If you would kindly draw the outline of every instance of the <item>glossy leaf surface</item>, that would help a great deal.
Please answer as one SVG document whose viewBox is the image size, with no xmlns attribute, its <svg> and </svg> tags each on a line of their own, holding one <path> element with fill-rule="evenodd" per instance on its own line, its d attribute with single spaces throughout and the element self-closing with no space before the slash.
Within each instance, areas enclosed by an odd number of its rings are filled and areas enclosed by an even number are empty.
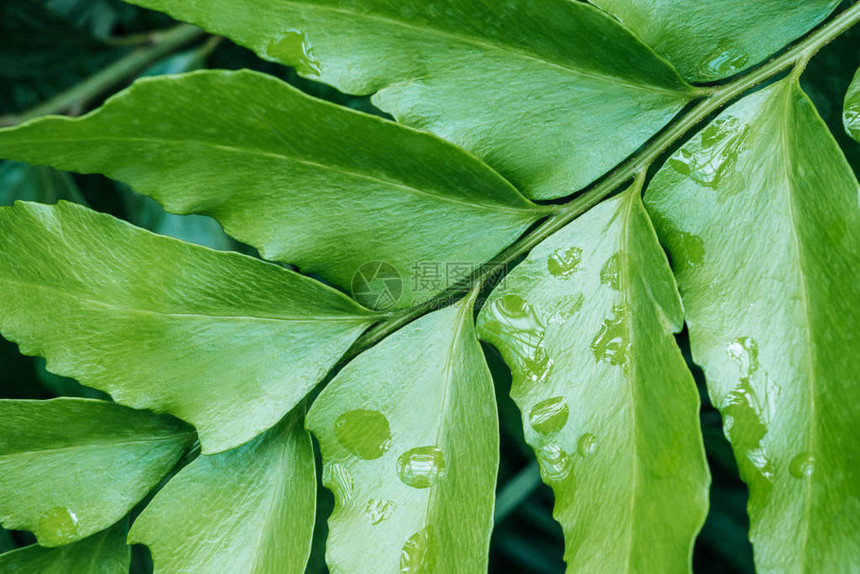
<svg viewBox="0 0 860 574">
<path fill-rule="evenodd" d="M 129 535 L 129 542 L 148 545 L 152 553 L 156 574 L 207 574 L 215 572 L 240 574 L 302 573 L 310 550 L 316 506 L 316 480 L 310 435 L 304 429 L 297 413 L 293 412 L 277 425 L 245 445 L 215 455 L 201 456 L 177 474 L 153 500 L 135 522 Z"/>
<path fill-rule="evenodd" d="M 851 137 L 860 142 L 860 69 L 858 69 L 850 85 L 844 102 L 843 121 L 846 131 Z"/>
<path fill-rule="evenodd" d="M 331 570 L 355 573 L 398 572 L 444 572 L 477 573 L 486 571 L 499 450 L 498 424 L 492 380 L 474 330 L 470 300 L 417 319 L 346 365 L 314 403 L 306 423 L 320 442 L 324 464 L 324 484 L 335 493 L 336 507 L 329 521 L 327 561 Z"/>
<path fill-rule="evenodd" d="M 791 77 L 735 103 L 667 161 L 645 195 L 660 235 L 670 251 L 687 313 L 693 357 L 704 368 L 712 401 L 722 412 L 725 431 L 734 448 L 742 477 L 749 485 L 751 533 L 758 572 L 848 572 L 860 562 L 860 434 L 860 389 L 856 385 L 860 344 L 860 211 L 857 180 L 812 104 Z"/>
<path fill-rule="evenodd" d="M 265 0 L 219 0 L 203 4 L 177 0 L 133 0 L 135 4 L 162 11 L 225 36 L 256 51 L 263 58 L 292 65 L 303 75 L 326 82 L 347 93 L 375 94 L 375 103 L 404 123 L 437 134 L 478 155 L 530 197 L 546 199 L 568 195 L 593 181 L 636 149 L 665 124 L 694 94 L 669 66 L 611 18 L 585 3 L 562 0 L 525 0 L 489 3 L 481 0 L 443 0 L 429 4 L 423 0 L 291 0 L 272 2 Z"/>
<path fill-rule="evenodd" d="M 392 264 L 403 279 L 401 305 L 411 305 L 412 265 L 422 261 L 484 263 L 520 235 L 542 213 L 505 180 L 468 154 L 443 141 L 384 120 L 311 99 L 277 79 L 254 72 L 206 71 L 183 76 L 143 80 L 83 119 L 49 118 L 0 132 L 0 156 L 82 172 L 99 172 L 132 185 L 138 191 L 152 197 L 176 214 L 194 212 L 215 216 L 234 237 L 258 247 L 265 258 L 293 263 L 349 290 L 355 273 L 367 262 L 382 261 Z M 381 306 L 392 306 L 398 297 L 393 296 Z"/>
<path fill-rule="evenodd" d="M 135 410 L 105 401 L 61 398 L 47 401 L 0 400 L 0 521 L 6 529 L 32 530 L 41 546 L 59 546 L 87 537 L 114 524 L 127 514 L 171 469 L 194 438 L 193 429 L 171 417 Z"/>
<path fill-rule="evenodd" d="M 372 314 L 333 289 L 277 266 L 234 253 L 222 253 L 152 234 L 110 217 L 67 202 L 54 207 L 21 202 L 12 207 L 0 207 L 0 284 L 6 301 L 0 309 L 0 331 L 26 354 L 46 357 L 49 370 L 105 391 L 121 404 L 170 413 L 195 425 L 206 453 L 228 449 L 249 440 L 276 422 L 312 388 L 373 319 Z"/>
<path fill-rule="evenodd" d="M 683 327 L 683 311 L 671 271 L 643 207 L 638 184 L 622 194 L 599 205 L 537 246 L 497 287 L 479 315 L 479 336 L 499 348 L 513 375 L 511 395 L 522 411 L 525 437 L 537 455 L 543 480 L 555 490 L 554 517 L 561 523 L 566 543 L 565 557 L 569 572 L 680 572 L 688 570 L 693 541 L 706 516 L 709 477 L 698 425 L 699 394 L 672 335 Z"/>
<path fill-rule="evenodd" d="M 131 547 L 126 545 L 125 540 L 127 527 L 124 521 L 109 529 L 79 541 L 56 548 L 46 548 L 35 544 L 0 555 L 0 570 L 5 574 L 128 574 L 131 558 Z"/>
<path fill-rule="evenodd" d="M 675 66 L 684 78 L 692 82 L 711 82 L 734 75 L 764 60 L 813 28 L 822 21 L 840 4 L 840 0 L 593 0 L 592 3 L 612 13 L 627 27 Z"/>
</svg>

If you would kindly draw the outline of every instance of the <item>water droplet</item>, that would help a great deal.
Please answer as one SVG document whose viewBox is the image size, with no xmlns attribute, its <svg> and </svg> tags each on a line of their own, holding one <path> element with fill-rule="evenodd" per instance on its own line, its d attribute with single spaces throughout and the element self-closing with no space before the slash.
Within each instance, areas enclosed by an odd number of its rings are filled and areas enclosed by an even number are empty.
<svg viewBox="0 0 860 574">
<path fill-rule="evenodd" d="M 406 541 L 401 550 L 400 569 L 401 574 L 428 574 L 434 570 L 434 563 L 433 554 L 431 551 L 431 545 L 434 541 L 431 528 L 429 526 L 424 529 L 420 530 L 414 534 Z"/>
<path fill-rule="evenodd" d="M 577 443 L 577 451 L 583 458 L 587 458 L 595 454 L 597 447 L 597 437 L 591 433 L 586 433 L 581 435 Z"/>
<path fill-rule="evenodd" d="M 322 71 L 320 61 L 315 57 L 314 52 L 304 33 L 297 30 L 289 30 L 283 33 L 274 36 L 262 51 L 264 57 L 270 60 L 287 63 L 292 66 L 302 75 L 320 75 Z"/>
<path fill-rule="evenodd" d="M 391 440 L 391 434 L 389 424 L 385 416 L 376 410 L 355 409 L 340 415 L 335 424 L 335 435 L 340 443 L 353 454 L 363 459 L 368 460 L 379 458 L 388 450 Z"/>
<path fill-rule="evenodd" d="M 760 366 L 758 357 L 759 351 L 757 342 L 752 337 L 740 337 L 730 342 L 727 347 L 727 352 L 730 357 L 737 362 L 741 369 L 741 378 L 749 379 L 757 372 Z"/>
<path fill-rule="evenodd" d="M 569 276 L 579 269 L 582 261 L 582 249 L 575 247 L 570 248 L 559 248 L 547 259 L 548 269 L 551 275 L 558 277 L 565 277 Z"/>
<path fill-rule="evenodd" d="M 626 306 L 613 306 L 613 317 L 605 319 L 597 335 L 591 343 L 591 348 L 596 360 L 606 362 L 618 366 L 626 366 L 628 362 L 630 347 L 628 331 L 625 323 L 628 313 Z"/>
<path fill-rule="evenodd" d="M 487 319 L 484 325 L 485 329 L 497 335 L 496 342 L 505 353 L 512 369 L 521 381 L 533 384 L 546 381 L 554 364 L 543 344 L 545 328 L 536 310 L 520 296 L 509 294 L 492 301 L 487 308 Z"/>
<path fill-rule="evenodd" d="M 446 470 L 442 451 L 434 446 L 425 446 L 411 449 L 400 456 L 397 461 L 397 468 L 401 481 L 408 486 L 416 488 L 426 488 L 432 486 L 445 475 Z"/>
<path fill-rule="evenodd" d="M 542 476 L 548 481 L 557 481 L 565 479 L 570 473 L 572 466 L 572 462 L 569 455 L 562 449 L 558 446 L 553 444 L 549 444 L 541 447 L 537 452 L 537 456 Z"/>
<path fill-rule="evenodd" d="M 79 532 L 79 522 L 75 513 L 71 509 L 60 507 L 56 507 L 51 509 L 41 516 L 39 523 L 39 541 L 44 544 L 56 546 L 70 543 L 77 539 Z"/>
<path fill-rule="evenodd" d="M 795 456 L 791 461 L 789 467 L 790 474 L 796 478 L 802 479 L 811 476 L 815 469 L 814 467 L 815 461 L 814 457 L 808 452 L 804 452 Z"/>
<path fill-rule="evenodd" d="M 743 123 L 736 117 L 728 116 L 714 121 L 692 140 L 669 159 L 668 163 L 679 173 L 706 187 L 716 189 L 725 175 L 736 163 L 750 130 L 749 125 Z"/>
<path fill-rule="evenodd" d="M 536 431 L 542 434 L 548 434 L 559 431 L 567 423 L 569 416 L 569 411 L 568 406 L 563 397 L 553 397 L 540 402 L 534 405 L 529 412 L 529 425 Z"/>
<path fill-rule="evenodd" d="M 323 474 L 322 481 L 324 486 L 333 492 L 336 498 L 337 504 L 342 505 L 351 499 L 354 492 L 354 481 L 351 473 L 342 464 L 334 463 L 326 466 Z"/>
<path fill-rule="evenodd" d="M 600 274 L 601 283 L 605 284 L 615 290 L 619 290 L 620 286 L 619 267 L 620 252 L 617 252 L 609 257 L 601 269 Z"/>
<path fill-rule="evenodd" d="M 761 475 L 770 480 L 773 478 L 773 465 L 766 452 L 762 443 L 767 432 L 767 428 L 763 413 L 763 408 L 748 380 L 744 378 L 740 385 L 733 390 L 726 398 L 721 408 L 724 418 L 723 424 L 725 432 L 737 452 L 744 453 L 745 458 L 738 461 L 743 475 L 747 475 L 749 471 L 746 465 L 750 463 Z"/>
<path fill-rule="evenodd" d="M 557 310 L 549 319 L 549 324 L 562 324 L 573 317 L 576 313 L 580 311 L 584 303 L 584 295 L 580 293 L 574 296 L 563 296 L 556 300 L 555 307 Z"/>
<path fill-rule="evenodd" d="M 365 508 L 365 517 L 374 525 L 378 524 L 392 516 L 396 508 L 396 504 L 390 500 L 384 500 L 370 499 Z"/>
<path fill-rule="evenodd" d="M 719 80 L 732 75 L 744 69 L 749 62 L 749 55 L 743 50 L 731 42 L 723 40 L 718 45 L 707 57 L 703 59 L 697 71 L 703 81 Z"/>
<path fill-rule="evenodd" d="M 681 258 L 679 271 L 683 269 L 690 268 L 701 264 L 704 260 L 705 248 L 703 240 L 699 236 L 686 232 L 678 232 L 677 235 Z"/>
</svg>

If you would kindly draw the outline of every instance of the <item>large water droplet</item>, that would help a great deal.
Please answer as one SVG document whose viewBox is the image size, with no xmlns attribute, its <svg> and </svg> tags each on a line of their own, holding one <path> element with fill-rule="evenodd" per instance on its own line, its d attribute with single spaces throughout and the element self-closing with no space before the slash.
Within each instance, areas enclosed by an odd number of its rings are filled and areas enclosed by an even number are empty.
<svg viewBox="0 0 860 574">
<path fill-rule="evenodd" d="M 484 328 L 498 336 L 499 345 L 508 351 L 506 358 L 512 363 L 511 368 L 521 381 L 533 384 L 545 381 L 552 369 L 554 363 L 543 345 L 545 328 L 536 310 L 520 296 L 509 294 L 492 301 L 487 308 L 487 320 L 484 324 Z"/>
<path fill-rule="evenodd" d="M 433 552 L 431 552 L 431 546 L 434 541 L 431 528 L 428 526 L 427 528 L 420 530 L 414 534 L 406 541 L 401 550 L 400 567 L 401 574 L 430 574 L 434 569 L 434 565 Z"/>
<path fill-rule="evenodd" d="M 561 248 L 556 250 L 547 260 L 548 269 L 551 275 L 558 277 L 565 277 L 569 276 L 579 269 L 582 261 L 582 249 L 575 247 L 569 248 Z"/>
<path fill-rule="evenodd" d="M 41 516 L 39 523 L 40 542 L 47 545 L 62 545 L 75 541 L 79 533 L 79 521 L 75 513 L 71 509 L 60 507 L 56 507 L 51 509 Z"/>
<path fill-rule="evenodd" d="M 426 488 L 432 486 L 445 475 L 446 470 L 442 451 L 434 446 L 424 446 L 411 449 L 400 456 L 397 461 L 397 468 L 401 481 L 408 486 L 416 488 Z"/>
<path fill-rule="evenodd" d="M 297 30 L 289 30 L 283 33 L 275 35 L 262 52 L 267 59 L 286 63 L 294 67 L 301 75 L 321 75 L 321 62 L 315 57 L 314 52 L 304 33 Z"/>
<path fill-rule="evenodd" d="M 628 330 L 625 323 L 628 313 L 626 306 L 613 306 L 613 317 L 605 319 L 597 335 L 591 343 L 591 349 L 597 361 L 602 361 L 618 366 L 624 366 L 628 363 L 630 347 Z"/>
<path fill-rule="evenodd" d="M 748 474 L 749 470 L 746 466 L 748 462 L 765 478 L 772 480 L 773 476 L 773 465 L 763 446 L 762 442 L 768 431 L 763 413 L 763 407 L 747 379 L 743 379 L 740 385 L 728 394 L 721 408 L 724 418 L 724 429 L 726 434 L 737 452 L 744 454 L 745 459 L 739 459 L 739 465 L 744 476 Z"/>
<path fill-rule="evenodd" d="M 609 257 L 601 268 L 600 277 L 601 282 L 615 290 L 619 290 L 620 286 L 619 265 L 620 267 L 620 252 L 617 252 Z"/>
<path fill-rule="evenodd" d="M 577 447 L 577 451 L 583 458 L 587 458 L 595 454 L 597 447 L 597 437 L 591 433 L 585 433 L 578 438 Z"/>
<path fill-rule="evenodd" d="M 750 130 L 749 126 L 732 115 L 715 120 L 698 135 L 668 160 L 669 165 L 681 174 L 704 186 L 714 189 L 718 187 L 722 179 L 736 163 Z"/>
<path fill-rule="evenodd" d="M 703 59 L 697 71 L 701 77 L 703 81 L 719 80 L 732 75 L 744 69 L 749 62 L 749 54 L 728 40 L 722 40 L 718 45 L 710 54 Z"/>
<path fill-rule="evenodd" d="M 727 353 L 733 360 L 737 362 L 741 370 L 741 378 L 748 379 L 754 375 L 758 370 L 760 366 L 758 357 L 759 351 L 757 342 L 752 337 L 740 337 L 730 342 L 727 347 Z"/>
<path fill-rule="evenodd" d="M 547 444 L 538 449 L 537 456 L 541 472 L 545 480 L 550 481 L 558 481 L 567 478 L 570 473 L 572 466 L 572 462 L 570 456 L 560 447 L 554 444 Z"/>
<path fill-rule="evenodd" d="M 529 412 L 529 425 L 536 431 L 542 434 L 548 434 L 559 431 L 567 423 L 569 416 L 569 409 L 564 397 L 553 397 L 540 402 L 534 405 Z"/>
<path fill-rule="evenodd" d="M 802 479 L 811 476 L 815 469 L 815 459 L 810 453 L 806 452 L 794 456 L 789 465 L 790 474 L 796 478 Z"/>
<path fill-rule="evenodd" d="M 389 424 L 385 416 L 376 410 L 355 409 L 340 415 L 335 424 L 335 435 L 339 442 L 354 455 L 366 460 L 372 460 L 380 457 L 390 448 L 391 434 Z"/>
<path fill-rule="evenodd" d="M 390 500 L 384 500 L 370 499 L 365 508 L 365 517 L 374 525 L 378 524 L 392 516 L 396 508 L 396 504 Z"/>
<path fill-rule="evenodd" d="M 342 464 L 334 463 L 326 466 L 323 473 L 322 481 L 324 486 L 333 492 L 336 498 L 337 504 L 343 505 L 351 499 L 354 492 L 354 481 L 351 473 Z"/>
</svg>

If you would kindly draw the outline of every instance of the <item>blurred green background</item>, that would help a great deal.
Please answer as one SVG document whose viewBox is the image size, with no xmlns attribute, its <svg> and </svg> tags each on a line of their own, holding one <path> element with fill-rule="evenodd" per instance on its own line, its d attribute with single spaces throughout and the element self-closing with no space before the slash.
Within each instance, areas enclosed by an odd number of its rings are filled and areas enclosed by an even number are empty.
<svg viewBox="0 0 860 574">
<path fill-rule="evenodd" d="M 312 95 L 370 113 L 378 113 L 365 98 L 356 98 L 298 77 L 293 70 L 266 62 L 226 40 L 201 34 L 183 45 L 162 47 L 157 32 L 177 25 L 169 17 L 112 0 L 0 0 L 0 123 L 8 125 L 42 112 L 81 115 L 140 76 L 180 73 L 203 67 L 228 69 L 251 68 L 277 76 Z M 490 572 L 557 573 L 564 572 L 562 531 L 552 518 L 552 492 L 541 483 L 532 453 L 523 440 L 520 415 L 508 396 L 510 373 L 493 347 L 484 347 L 496 383 L 502 432 L 497 524 L 491 544 Z M 101 176 L 83 176 L 12 162 L 0 162 L 0 206 L 23 200 L 53 203 L 62 199 L 87 205 L 151 230 L 219 249 L 232 249 L 255 255 L 254 250 L 227 237 L 216 222 L 203 216 L 178 216 L 165 213 L 155 202 Z M 691 363 L 703 401 L 701 422 L 713 479 L 710 514 L 694 549 L 694 568 L 697 573 L 753 573 L 752 550 L 747 538 L 746 489 L 739 477 L 730 448 L 722 434 L 720 418 L 708 401 L 701 371 Z M 860 31 L 854 30 L 833 43 L 814 58 L 801 80 L 857 173 L 860 169 L 860 146 L 846 136 L 841 125 L 842 100 L 860 58 Z M 60 395 L 107 398 L 103 394 L 47 372 L 41 359 L 21 356 L 14 344 L 0 338 L 0 397 L 44 399 Z M 308 573 L 327 572 L 324 562 L 325 520 L 334 504 L 330 493 L 320 485 L 318 523 Z M 0 552 L 35 542 L 30 533 L 0 531 Z M 146 548 L 134 547 L 133 573 L 151 572 L 151 564 Z M 677 338 L 689 362 L 689 347 L 685 332 Z"/>
</svg>

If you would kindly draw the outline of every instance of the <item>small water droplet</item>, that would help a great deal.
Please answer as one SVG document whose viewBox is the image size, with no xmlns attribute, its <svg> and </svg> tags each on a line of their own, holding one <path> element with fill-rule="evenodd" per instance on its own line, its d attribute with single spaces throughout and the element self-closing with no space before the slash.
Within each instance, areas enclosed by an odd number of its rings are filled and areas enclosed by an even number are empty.
<svg viewBox="0 0 860 574">
<path fill-rule="evenodd" d="M 411 449 L 400 456 L 397 461 L 397 468 L 401 481 L 408 486 L 416 488 L 426 488 L 432 486 L 446 474 L 443 452 L 435 446 L 425 446 Z"/>
<path fill-rule="evenodd" d="M 626 306 L 614 306 L 612 310 L 613 316 L 604 320 L 599 332 L 590 345 L 596 360 L 606 362 L 616 366 L 626 366 L 628 362 L 630 347 L 628 331 L 625 323 L 628 313 Z"/>
<path fill-rule="evenodd" d="M 274 36 L 262 51 L 264 57 L 270 60 L 287 63 L 292 66 L 302 75 L 320 75 L 322 71 L 320 61 L 315 57 L 314 52 L 304 33 L 298 30 L 289 30 L 283 33 Z"/>
<path fill-rule="evenodd" d="M 569 409 L 564 397 L 553 397 L 540 402 L 534 405 L 529 412 L 529 425 L 536 431 L 542 434 L 548 434 L 559 431 L 567 423 L 569 416 Z"/>
<path fill-rule="evenodd" d="M 597 447 L 597 437 L 591 433 L 586 433 L 581 435 L 577 443 L 577 451 L 583 458 L 587 458 L 595 454 Z"/>
<path fill-rule="evenodd" d="M 485 329 L 497 335 L 497 342 L 503 351 L 508 350 L 505 356 L 511 364 L 512 371 L 518 376 L 520 381 L 533 384 L 546 381 L 553 367 L 553 362 L 543 344 L 545 328 L 536 310 L 519 295 L 509 294 L 492 301 L 487 308 L 487 319 L 484 325 Z"/>
<path fill-rule="evenodd" d="M 41 543 L 54 546 L 66 544 L 76 540 L 79 533 L 79 521 L 75 513 L 71 509 L 60 507 L 56 507 L 51 509 L 41 516 L 39 523 L 39 538 Z"/>
<path fill-rule="evenodd" d="M 621 252 L 617 252 L 609 257 L 601 269 L 600 274 L 601 283 L 605 284 L 615 290 L 619 290 L 620 286 L 619 268 Z"/>
<path fill-rule="evenodd" d="M 551 275 L 558 277 L 568 277 L 580 268 L 582 260 L 582 249 L 575 247 L 569 248 L 559 248 L 547 259 L 548 269 Z"/>
<path fill-rule="evenodd" d="M 389 423 L 383 414 L 374 410 L 356 409 L 344 413 L 339 416 L 335 424 L 335 435 L 339 442 L 354 455 L 366 460 L 372 460 L 380 457 L 390 448 L 391 436 Z"/>
<path fill-rule="evenodd" d="M 669 165 L 679 173 L 706 187 L 716 189 L 725 175 L 736 163 L 750 131 L 750 126 L 732 115 L 714 121 L 668 160 Z"/>
<path fill-rule="evenodd" d="M 337 504 L 342 505 L 349 501 L 352 497 L 354 492 L 354 481 L 351 473 L 342 464 L 334 463 L 326 466 L 323 474 L 322 481 L 324 486 L 333 492 L 336 498 Z"/>
<path fill-rule="evenodd" d="M 428 526 L 412 535 L 404 544 L 401 550 L 400 567 L 401 574 L 428 574 L 434 570 L 433 552 L 431 552 L 431 545 L 434 540 L 432 533 L 431 527 Z"/>
<path fill-rule="evenodd" d="M 795 456 L 791 461 L 789 467 L 790 474 L 796 478 L 802 479 L 811 476 L 815 469 L 815 459 L 810 453 L 805 452 Z"/>
<path fill-rule="evenodd" d="M 718 45 L 708 56 L 703 59 L 697 71 L 701 77 L 703 81 L 719 80 L 732 75 L 744 69 L 749 62 L 749 54 L 730 41 L 722 40 Z"/>
<path fill-rule="evenodd" d="M 758 357 L 759 351 L 757 342 L 752 337 L 740 337 L 730 342 L 727 347 L 727 353 L 733 360 L 737 362 L 741 369 L 741 378 L 749 379 L 757 372 L 760 366 Z"/>
<path fill-rule="evenodd" d="M 681 254 L 683 258 L 680 262 L 681 266 L 679 270 L 694 267 L 701 264 L 704 260 L 705 248 L 703 240 L 699 236 L 686 232 L 678 232 L 677 236 Z"/>
<path fill-rule="evenodd" d="M 370 499 L 365 508 L 365 516 L 374 526 L 391 517 L 396 509 L 396 504 L 390 500 L 384 500 Z"/>
<path fill-rule="evenodd" d="M 555 444 L 549 444 L 541 447 L 537 452 L 537 457 L 543 478 L 548 481 L 557 481 L 565 479 L 570 473 L 572 466 L 572 462 L 569 455 L 565 451 Z"/>
</svg>

